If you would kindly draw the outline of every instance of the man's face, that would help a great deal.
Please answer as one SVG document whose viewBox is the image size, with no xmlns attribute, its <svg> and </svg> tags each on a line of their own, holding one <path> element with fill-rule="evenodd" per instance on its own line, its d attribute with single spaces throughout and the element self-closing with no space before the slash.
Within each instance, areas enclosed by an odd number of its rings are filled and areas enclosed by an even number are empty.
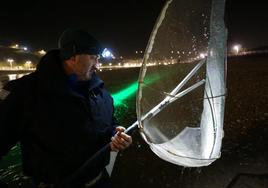
<svg viewBox="0 0 268 188">
<path fill-rule="evenodd" d="M 93 73 L 97 70 L 98 66 L 98 61 L 99 57 L 98 55 L 94 55 L 80 54 L 82 55 L 77 55 L 72 58 L 74 58 L 73 61 L 72 65 L 73 73 L 76 74 L 77 78 L 79 81 L 83 81 L 90 80 L 92 76 Z"/>
</svg>

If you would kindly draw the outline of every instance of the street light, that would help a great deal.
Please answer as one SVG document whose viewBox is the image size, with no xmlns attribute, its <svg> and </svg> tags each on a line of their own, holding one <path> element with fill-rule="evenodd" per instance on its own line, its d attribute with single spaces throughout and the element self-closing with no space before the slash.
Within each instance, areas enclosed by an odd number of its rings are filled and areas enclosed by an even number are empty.
<svg viewBox="0 0 268 188">
<path fill-rule="evenodd" d="M 234 51 L 237 55 L 239 53 L 241 49 L 241 45 L 237 44 L 238 45 L 234 45 L 233 48 Z"/>
<path fill-rule="evenodd" d="M 28 69 L 30 69 L 32 64 L 32 62 L 30 61 L 26 61 L 25 64 Z"/>
<path fill-rule="evenodd" d="M 10 58 L 8 58 L 7 61 L 10 65 L 11 70 L 13 67 L 13 65 L 14 59 Z"/>
<path fill-rule="evenodd" d="M 43 50 L 41 50 L 37 52 L 41 55 L 45 55 L 46 53 L 46 51 L 42 49 Z"/>
<path fill-rule="evenodd" d="M 201 52 L 199 56 L 202 60 L 203 59 L 206 57 L 206 54 L 202 53 Z"/>
<path fill-rule="evenodd" d="M 115 58 L 111 51 L 106 48 L 105 48 L 102 53 L 102 57 L 108 59 L 113 58 L 111 59 L 115 59 Z"/>
<path fill-rule="evenodd" d="M 10 46 L 11 48 L 18 49 L 19 47 L 19 45 L 17 44 L 12 45 Z"/>
</svg>

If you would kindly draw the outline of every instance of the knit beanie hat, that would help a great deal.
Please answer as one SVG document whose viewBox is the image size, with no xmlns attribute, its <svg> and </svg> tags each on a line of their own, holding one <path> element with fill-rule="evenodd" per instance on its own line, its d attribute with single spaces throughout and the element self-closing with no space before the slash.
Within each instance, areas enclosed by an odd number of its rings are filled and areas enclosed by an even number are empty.
<svg viewBox="0 0 268 188">
<path fill-rule="evenodd" d="M 79 29 L 68 29 L 63 32 L 59 38 L 58 42 L 58 46 L 60 51 L 60 57 L 62 60 L 66 60 L 75 55 L 81 54 L 96 55 L 101 55 L 103 49 L 99 42 L 91 35 L 87 32 L 83 30 Z"/>
</svg>

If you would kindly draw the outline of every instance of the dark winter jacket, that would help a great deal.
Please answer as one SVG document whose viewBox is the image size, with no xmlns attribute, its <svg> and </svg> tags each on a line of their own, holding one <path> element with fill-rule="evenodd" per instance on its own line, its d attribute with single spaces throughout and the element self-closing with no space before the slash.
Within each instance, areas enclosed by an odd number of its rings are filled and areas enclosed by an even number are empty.
<svg viewBox="0 0 268 188">
<path fill-rule="evenodd" d="M 9 82 L 1 92 L 6 91 L 6 98 L 0 102 L 0 157 L 4 155 L 19 141 L 21 146 L 24 173 L 39 181 L 50 183 L 57 183 L 80 167 L 88 158 L 105 145 L 109 143 L 115 127 L 115 123 L 113 115 L 113 101 L 110 95 L 103 87 L 103 82 L 94 74 L 89 82 L 79 83 L 74 81 L 74 79 L 65 75 L 59 56 L 59 50 L 52 50 L 45 55 L 39 63 L 36 71 L 17 80 Z M 98 175 L 109 162 L 109 152 L 107 152 L 105 158 L 101 160 L 89 175 L 89 179 Z"/>
</svg>

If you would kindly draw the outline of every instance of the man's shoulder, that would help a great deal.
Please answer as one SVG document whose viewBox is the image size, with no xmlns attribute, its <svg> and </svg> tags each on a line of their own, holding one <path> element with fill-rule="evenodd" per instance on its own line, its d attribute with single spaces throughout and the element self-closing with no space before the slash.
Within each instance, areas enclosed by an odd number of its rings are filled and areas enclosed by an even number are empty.
<svg viewBox="0 0 268 188">
<path fill-rule="evenodd" d="M 11 92 L 19 90 L 24 90 L 36 80 L 36 74 L 37 73 L 33 72 L 18 79 L 7 82 L 1 89 L 1 90 L 5 90 L 9 92 Z"/>
<path fill-rule="evenodd" d="M 10 95 L 13 96 L 10 98 L 15 99 L 20 99 L 26 97 L 24 96 L 29 96 L 29 95 L 36 84 L 35 85 L 37 78 L 36 73 L 31 73 L 29 74 L 24 76 L 18 79 L 9 81 L 3 85 L 0 85 L 0 102 L 4 100 Z"/>
</svg>

